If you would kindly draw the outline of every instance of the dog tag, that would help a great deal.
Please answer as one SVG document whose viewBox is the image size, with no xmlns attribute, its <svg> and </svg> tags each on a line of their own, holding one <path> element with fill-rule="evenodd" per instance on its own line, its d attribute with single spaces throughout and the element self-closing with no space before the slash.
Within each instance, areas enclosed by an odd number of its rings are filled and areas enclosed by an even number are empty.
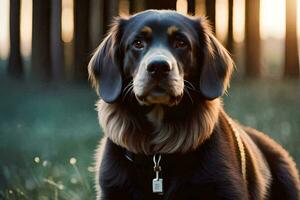
<svg viewBox="0 0 300 200">
<path fill-rule="evenodd" d="M 154 166 L 154 170 L 156 177 L 153 179 L 152 184 L 152 189 L 153 193 L 158 193 L 156 194 L 162 195 L 163 193 L 163 179 L 161 178 L 159 178 L 159 173 L 161 170 L 161 166 L 159 164 L 161 159 L 161 155 L 158 156 L 158 159 L 156 159 L 156 155 L 154 155 L 153 158 Z"/>
<path fill-rule="evenodd" d="M 163 193 L 163 179 L 155 179 L 157 178 L 153 179 L 152 188 L 153 189 L 153 193 Z"/>
</svg>

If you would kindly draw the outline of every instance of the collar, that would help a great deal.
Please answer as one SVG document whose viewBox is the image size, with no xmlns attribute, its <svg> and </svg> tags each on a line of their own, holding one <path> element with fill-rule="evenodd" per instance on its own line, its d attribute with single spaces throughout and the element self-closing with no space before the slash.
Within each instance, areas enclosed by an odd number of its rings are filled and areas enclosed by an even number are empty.
<svg viewBox="0 0 300 200">
<path fill-rule="evenodd" d="M 131 152 L 124 148 L 122 149 L 123 153 L 123 154 L 127 160 L 134 164 L 139 165 L 137 166 L 142 166 L 146 167 L 148 166 L 152 167 L 153 166 L 153 162 L 152 159 L 154 155 L 134 154 L 136 153 Z"/>
<path fill-rule="evenodd" d="M 185 166 L 193 165 L 195 161 L 198 154 L 197 155 L 197 150 L 183 154 L 178 153 L 166 154 L 159 154 L 161 157 L 161 165 L 167 168 L 175 165 L 179 162 L 181 163 L 185 163 Z M 122 152 L 126 160 L 139 167 L 150 168 L 148 167 L 152 168 L 154 164 L 153 162 L 153 158 L 154 154 L 150 155 L 140 154 L 133 153 L 122 147 Z"/>
</svg>

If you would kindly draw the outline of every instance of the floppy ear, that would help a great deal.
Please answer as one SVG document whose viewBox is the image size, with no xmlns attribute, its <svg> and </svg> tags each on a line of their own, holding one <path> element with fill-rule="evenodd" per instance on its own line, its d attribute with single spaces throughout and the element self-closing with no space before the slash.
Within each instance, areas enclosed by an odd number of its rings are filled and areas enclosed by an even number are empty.
<svg viewBox="0 0 300 200">
<path fill-rule="evenodd" d="M 230 77 L 232 73 L 234 63 L 233 62 L 228 52 L 227 51 L 211 32 L 210 27 L 206 19 L 200 19 L 200 29 L 199 34 L 201 34 L 199 38 L 201 39 L 200 43 L 203 49 L 202 51 L 204 55 L 204 59 L 203 66 L 201 66 L 200 85 L 200 91 L 205 98 L 209 100 L 212 100 L 219 97 L 223 95 L 229 85 Z"/>
<path fill-rule="evenodd" d="M 108 103 L 112 103 L 116 101 L 120 95 L 122 91 L 122 74 L 121 69 L 122 61 L 120 48 L 121 28 L 126 20 L 120 18 L 115 20 L 106 38 L 102 42 L 97 49 L 89 63 L 88 67 L 89 77 L 92 83 L 93 87 L 95 87 L 97 93 L 104 101 Z"/>
</svg>

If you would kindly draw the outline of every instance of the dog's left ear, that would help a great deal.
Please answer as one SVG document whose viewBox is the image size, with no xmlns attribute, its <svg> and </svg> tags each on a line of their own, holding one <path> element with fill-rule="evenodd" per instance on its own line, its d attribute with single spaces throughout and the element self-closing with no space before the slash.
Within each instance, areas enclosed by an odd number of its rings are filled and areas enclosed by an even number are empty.
<svg viewBox="0 0 300 200">
<path fill-rule="evenodd" d="M 120 47 L 120 43 L 122 32 L 123 27 L 127 20 L 122 18 L 119 18 L 114 21 L 108 34 L 97 49 L 89 63 L 88 68 L 89 78 L 98 95 L 107 103 L 112 103 L 116 101 L 119 97 L 122 91 L 122 85 L 123 80 L 121 67 L 122 63 L 122 57 Z"/>
<path fill-rule="evenodd" d="M 200 91 L 203 96 L 208 100 L 212 100 L 219 97 L 223 95 L 229 85 L 230 78 L 232 73 L 234 64 L 227 50 L 223 46 L 215 37 L 212 33 L 210 26 L 206 19 L 200 18 L 201 19 L 196 19 L 198 27 L 201 30 L 198 31 L 199 37 L 200 50 L 204 56 L 204 59 L 200 67 L 201 71 L 200 80 Z"/>
</svg>

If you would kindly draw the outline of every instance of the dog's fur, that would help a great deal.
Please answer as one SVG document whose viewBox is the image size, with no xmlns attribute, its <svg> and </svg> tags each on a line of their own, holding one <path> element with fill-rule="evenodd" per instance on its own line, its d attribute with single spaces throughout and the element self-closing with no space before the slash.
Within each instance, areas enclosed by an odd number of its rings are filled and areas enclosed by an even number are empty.
<svg viewBox="0 0 300 200">
<path fill-rule="evenodd" d="M 117 18 L 108 35 L 100 45 L 90 62 L 88 70 L 91 82 L 102 99 L 97 103 L 99 121 L 105 134 L 96 153 L 96 181 L 99 199 L 254 199 L 299 199 L 299 178 L 295 163 L 283 148 L 261 132 L 243 126 L 231 120 L 223 110 L 220 97 L 228 87 L 229 81 L 233 66 L 233 62 L 227 52 L 211 33 L 207 21 L 203 18 L 194 18 L 181 15 L 173 11 L 163 11 L 151 10 L 140 13 L 128 18 Z M 162 177 L 164 181 L 164 195 L 153 194 L 151 190 L 154 176 L 152 158 L 153 154 L 161 154 Z M 244 152 L 246 160 L 245 172 L 243 172 L 241 156 Z M 126 152 L 132 153 L 137 160 L 130 161 L 126 156 Z M 155 67 L 154 72 L 149 68 L 150 64 Z M 239 137 L 243 146 L 237 142 Z"/>
</svg>

